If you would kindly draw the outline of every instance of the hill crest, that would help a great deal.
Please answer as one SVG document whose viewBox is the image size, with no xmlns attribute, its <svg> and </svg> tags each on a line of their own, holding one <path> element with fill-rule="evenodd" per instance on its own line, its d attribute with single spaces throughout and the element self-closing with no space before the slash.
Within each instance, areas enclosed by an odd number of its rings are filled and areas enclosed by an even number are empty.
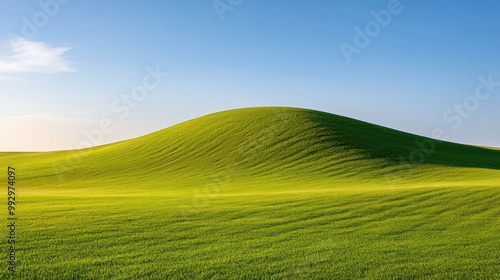
<svg viewBox="0 0 500 280">
<path fill-rule="evenodd" d="M 242 179 L 259 178 L 329 180 L 342 178 L 365 179 L 376 179 L 388 175 L 409 178 L 418 178 L 437 168 L 442 172 L 455 168 L 476 168 L 494 170 L 500 169 L 500 151 L 440 141 L 395 130 L 342 116 L 307 109 L 284 107 L 257 107 L 224 111 L 207 115 L 134 139 L 82 150 L 45 153 L 36 153 L 38 161 L 22 160 L 29 158 L 30 154 L 15 155 L 3 157 L 26 164 L 28 169 L 38 170 L 45 166 L 52 166 L 59 178 L 84 178 L 106 173 L 116 178 L 133 176 L 140 170 L 140 174 L 155 174 L 164 178 L 181 177 L 190 180 L 209 180 L 211 176 L 232 170 L 232 176 Z"/>
</svg>

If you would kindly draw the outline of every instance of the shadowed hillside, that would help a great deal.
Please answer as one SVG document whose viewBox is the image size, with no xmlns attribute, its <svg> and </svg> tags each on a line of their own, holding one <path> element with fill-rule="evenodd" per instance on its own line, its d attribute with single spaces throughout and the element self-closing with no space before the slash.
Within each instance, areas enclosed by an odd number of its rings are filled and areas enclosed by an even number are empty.
<svg viewBox="0 0 500 280">
<path fill-rule="evenodd" d="M 328 113 L 296 108 L 268 107 L 230 110 L 208 115 L 179 124 L 145 136 L 126 141 L 83 150 L 43 153 L 4 154 L 3 158 L 20 165 L 29 176 L 43 177 L 49 180 L 79 180 L 103 175 L 107 179 L 145 176 L 144 180 L 163 178 L 173 183 L 176 178 L 184 183 L 208 180 L 216 174 L 227 173 L 234 179 L 250 180 L 258 178 L 270 178 L 282 180 L 324 180 L 348 178 L 352 180 L 362 179 L 377 180 L 388 174 L 404 179 L 421 178 L 425 173 L 428 178 L 437 173 L 442 178 L 459 176 L 454 180 L 461 180 L 464 172 L 457 172 L 451 167 L 500 170 L 500 151 L 434 140 Z M 489 177 L 488 172 L 483 175 L 475 171 L 476 178 Z"/>
<path fill-rule="evenodd" d="M 20 265 L 14 279 L 370 279 L 499 279 L 499 273 L 500 191 L 498 187 L 500 151 L 433 140 L 340 116 L 305 109 L 266 107 L 233 110 L 212 114 L 185 122 L 139 138 L 83 150 L 40 153 L 0 153 L 0 165 L 15 167 L 15 205 L 19 237 L 16 241 Z M 8 270 L 0 270 L 0 279 L 7 279 Z M 3 182 L 7 183 L 7 172 L 3 172 Z"/>
</svg>

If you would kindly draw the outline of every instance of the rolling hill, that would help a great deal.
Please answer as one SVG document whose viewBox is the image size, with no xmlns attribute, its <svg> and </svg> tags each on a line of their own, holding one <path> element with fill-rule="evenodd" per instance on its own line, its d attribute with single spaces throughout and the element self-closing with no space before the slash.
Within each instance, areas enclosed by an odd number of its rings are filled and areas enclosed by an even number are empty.
<svg viewBox="0 0 500 280">
<path fill-rule="evenodd" d="M 118 143 L 83 150 L 43 153 L 3 154 L 6 160 L 23 168 L 27 175 L 26 179 L 43 177 L 51 184 L 61 179 L 70 180 L 100 176 L 124 179 L 130 177 L 145 176 L 144 180 L 177 179 L 195 183 L 219 173 L 230 173 L 239 180 L 259 179 L 268 177 L 281 180 L 341 180 L 346 181 L 373 180 L 380 181 L 381 177 L 409 180 L 420 180 L 423 173 L 427 179 L 434 176 L 460 181 L 468 177 L 457 173 L 455 168 L 466 168 L 476 172 L 472 180 L 488 179 L 491 171 L 500 170 L 500 151 L 434 140 L 402 132 L 341 116 L 310 110 L 294 108 L 265 107 L 232 110 L 213 114 L 182 123 L 142 137 Z"/>
<path fill-rule="evenodd" d="M 184 279 L 274 279 L 423 278 L 500 277 L 498 261 L 499 198 L 500 150 L 458 144 L 431 139 L 328 113 L 298 108 L 260 107 L 219 112 L 185 122 L 139 138 L 82 150 L 35 153 L 0 153 L 1 166 L 14 166 L 18 175 L 20 230 L 18 279 Z"/>
</svg>

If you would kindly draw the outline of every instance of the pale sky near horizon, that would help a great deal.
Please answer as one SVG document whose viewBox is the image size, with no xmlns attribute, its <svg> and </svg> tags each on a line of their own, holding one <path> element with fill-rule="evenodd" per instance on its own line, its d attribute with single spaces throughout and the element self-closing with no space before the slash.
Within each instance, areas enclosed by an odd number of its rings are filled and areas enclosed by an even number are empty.
<svg viewBox="0 0 500 280">
<path fill-rule="evenodd" d="M 102 144 L 133 138 L 203 115 L 223 110 L 256 106 L 292 106 L 319 110 L 350 117 L 431 138 L 436 130 L 443 131 L 447 141 L 500 148 L 500 33 L 500 1 L 446 1 L 376 0 L 372 1 L 330 0 L 297 1 L 227 0 L 194 1 L 182 0 L 156 1 L 3 0 L 0 12 L 0 151 L 47 151 L 83 147 L 85 141 Z"/>
</svg>

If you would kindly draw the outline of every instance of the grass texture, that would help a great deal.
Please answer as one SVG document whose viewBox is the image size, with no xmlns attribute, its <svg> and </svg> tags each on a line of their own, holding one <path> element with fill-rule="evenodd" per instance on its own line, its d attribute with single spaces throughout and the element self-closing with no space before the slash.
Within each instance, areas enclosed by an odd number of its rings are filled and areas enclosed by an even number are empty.
<svg viewBox="0 0 500 280">
<path fill-rule="evenodd" d="M 7 186 L 7 166 L 16 167 L 17 252 L 18 264 L 15 276 L 4 268 L 0 273 L 2 279 L 500 279 L 500 150 L 451 143 L 418 136 L 328 113 L 296 108 L 276 107 L 261 107 L 224 111 L 185 122 L 139 138 L 82 150 L 35 153 L 0 153 L 0 166 L 5 169 L 0 178 Z M 9 246 L 3 242 L 4 253 Z"/>
</svg>

